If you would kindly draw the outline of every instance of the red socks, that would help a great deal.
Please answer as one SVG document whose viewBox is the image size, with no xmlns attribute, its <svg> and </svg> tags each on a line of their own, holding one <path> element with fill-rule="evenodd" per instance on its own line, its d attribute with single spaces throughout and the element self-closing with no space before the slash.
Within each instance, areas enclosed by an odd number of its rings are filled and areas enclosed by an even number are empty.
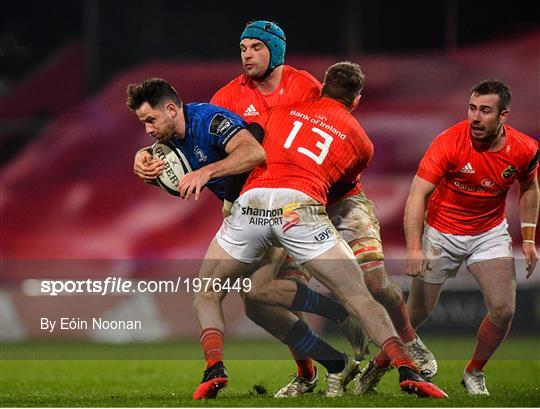
<svg viewBox="0 0 540 409">
<path fill-rule="evenodd" d="M 418 371 L 418 369 L 407 353 L 402 340 L 399 337 L 395 336 L 387 339 L 381 346 L 381 350 L 375 359 L 375 364 L 380 368 L 386 368 L 391 364 L 397 368 L 401 366 L 406 366 L 414 370 Z"/>
<path fill-rule="evenodd" d="M 315 369 L 314 364 L 312 359 L 307 357 L 297 355 L 293 348 L 289 348 L 292 355 L 297 365 L 298 369 L 298 376 L 299 376 L 309 381 L 311 381 L 315 375 Z"/>
<path fill-rule="evenodd" d="M 401 345 L 406 356 L 406 351 L 403 343 L 411 342 L 416 337 L 416 333 L 410 322 L 408 312 L 405 303 L 402 303 L 397 306 L 393 306 L 388 312 L 393 325 L 402 341 Z M 381 348 L 381 350 L 375 358 L 375 364 L 380 368 L 385 368 L 391 365 L 391 359 L 385 352 L 384 348 Z M 384 344 L 397 337 L 392 337 L 385 341 Z M 414 363 L 411 368 L 415 368 Z M 407 364 L 406 366 L 411 366 Z"/>
<path fill-rule="evenodd" d="M 466 368 L 466 372 L 471 372 L 475 369 L 478 371 L 482 371 L 487 362 L 498 347 L 506 337 L 510 328 L 510 322 L 503 328 L 498 327 L 488 318 L 490 317 L 486 315 L 478 330 L 477 337 L 477 343 L 473 355 Z"/>
<path fill-rule="evenodd" d="M 206 363 L 206 369 L 212 366 L 216 363 L 223 360 L 223 332 L 216 328 L 206 328 L 201 332 L 200 339 L 201 344 L 204 352 Z"/>
<path fill-rule="evenodd" d="M 391 362 L 387 355 L 381 350 L 376 356 L 374 360 L 377 367 L 380 368 L 386 368 L 390 366 Z"/>
<path fill-rule="evenodd" d="M 404 343 L 408 343 L 412 341 L 415 337 L 416 333 L 410 322 L 409 315 L 405 303 L 401 302 L 398 306 L 393 306 L 388 313 L 390 317 L 394 327 L 397 333 Z"/>
</svg>

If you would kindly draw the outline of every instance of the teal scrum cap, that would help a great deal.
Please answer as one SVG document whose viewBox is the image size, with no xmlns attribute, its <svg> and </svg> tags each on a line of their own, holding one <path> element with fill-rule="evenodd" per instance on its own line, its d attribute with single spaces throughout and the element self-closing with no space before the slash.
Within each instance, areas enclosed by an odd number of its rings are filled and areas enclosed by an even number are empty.
<svg viewBox="0 0 540 409">
<path fill-rule="evenodd" d="M 247 38 L 259 39 L 266 45 L 270 52 L 270 62 L 265 77 L 273 71 L 277 67 L 284 64 L 286 45 L 286 39 L 285 34 L 281 28 L 276 23 L 263 20 L 259 20 L 248 23 L 241 36 L 240 41 Z"/>
</svg>

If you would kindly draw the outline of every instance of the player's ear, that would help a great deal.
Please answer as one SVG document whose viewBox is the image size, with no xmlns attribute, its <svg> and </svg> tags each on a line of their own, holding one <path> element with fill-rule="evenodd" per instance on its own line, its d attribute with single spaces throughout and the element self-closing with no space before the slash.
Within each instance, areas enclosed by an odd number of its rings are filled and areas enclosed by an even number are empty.
<svg viewBox="0 0 540 409">
<path fill-rule="evenodd" d="M 172 102 L 170 102 L 166 104 L 165 109 L 169 116 L 174 119 L 177 116 L 178 112 L 178 107 Z"/>
<path fill-rule="evenodd" d="M 508 117 L 509 113 L 509 109 L 503 109 L 499 115 L 499 119 L 501 124 L 504 124 L 506 121 Z"/>
<path fill-rule="evenodd" d="M 361 97 L 361 93 L 354 98 L 354 99 L 350 109 L 351 112 L 355 110 L 359 104 Z"/>
</svg>

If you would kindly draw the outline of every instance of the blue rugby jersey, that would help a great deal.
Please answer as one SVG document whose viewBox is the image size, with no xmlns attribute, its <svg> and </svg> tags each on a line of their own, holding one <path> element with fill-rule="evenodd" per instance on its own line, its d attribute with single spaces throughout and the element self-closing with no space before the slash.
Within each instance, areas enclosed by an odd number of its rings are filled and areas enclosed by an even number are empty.
<svg viewBox="0 0 540 409">
<path fill-rule="evenodd" d="M 209 164 L 224 159 L 227 155 L 225 148 L 228 143 L 240 130 L 245 129 L 247 125 L 241 117 L 234 113 L 218 106 L 206 103 L 191 103 L 182 105 L 185 121 L 185 136 L 182 141 L 175 137 L 170 141 L 183 152 L 193 170 L 197 170 Z M 225 194 L 225 177 L 220 177 L 209 180 L 207 186 L 219 199 L 223 199 Z"/>
</svg>

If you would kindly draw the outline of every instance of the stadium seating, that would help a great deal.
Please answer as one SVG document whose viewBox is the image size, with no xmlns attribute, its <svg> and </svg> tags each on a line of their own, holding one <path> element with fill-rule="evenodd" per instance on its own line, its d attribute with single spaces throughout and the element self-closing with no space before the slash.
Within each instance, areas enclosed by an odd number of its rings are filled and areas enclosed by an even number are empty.
<svg viewBox="0 0 540 409">
<path fill-rule="evenodd" d="M 95 95 L 75 104 L 79 83 L 74 80 L 76 89 L 65 87 L 72 97 L 54 98 L 57 92 L 47 91 L 46 100 L 61 108 L 50 125 L 22 152 L 10 160 L 0 171 L 0 217 L 2 224 L 0 255 L 4 258 L 107 258 L 111 259 L 176 258 L 186 259 L 201 257 L 221 221 L 219 202 L 206 191 L 199 203 L 183 201 L 141 183 L 132 173 L 132 156 L 137 149 L 153 142 L 125 105 L 125 89 L 127 84 L 152 76 L 164 77 L 174 84 L 185 101 L 207 101 L 215 90 L 240 72 L 239 60 L 217 62 L 201 61 L 156 61 L 135 67 L 116 76 Z M 413 55 L 371 55 L 354 58 L 363 68 L 368 78 L 361 106 L 355 113 L 375 143 L 375 159 L 363 179 L 365 190 L 375 203 L 387 252 L 401 248 L 404 244 L 401 223 L 403 208 L 410 182 L 420 158 L 431 140 L 448 126 L 465 118 L 469 86 L 488 76 L 500 77 L 510 84 L 514 97 L 510 123 L 532 135 L 540 135 L 540 125 L 536 113 L 540 112 L 538 92 L 538 60 L 534 58 L 540 36 L 539 31 L 520 39 L 483 44 L 450 53 L 424 53 Z M 321 79 L 325 69 L 336 58 L 289 55 L 288 64 L 308 70 Z M 0 102 L 0 115 L 6 115 L 8 104 L 18 107 L 13 115 L 20 115 L 20 99 L 33 100 L 28 85 L 24 84 L 7 101 Z M 515 200 L 511 199 L 509 216 L 515 220 Z M 55 85 L 56 90 L 64 89 L 59 83 Z"/>
</svg>

